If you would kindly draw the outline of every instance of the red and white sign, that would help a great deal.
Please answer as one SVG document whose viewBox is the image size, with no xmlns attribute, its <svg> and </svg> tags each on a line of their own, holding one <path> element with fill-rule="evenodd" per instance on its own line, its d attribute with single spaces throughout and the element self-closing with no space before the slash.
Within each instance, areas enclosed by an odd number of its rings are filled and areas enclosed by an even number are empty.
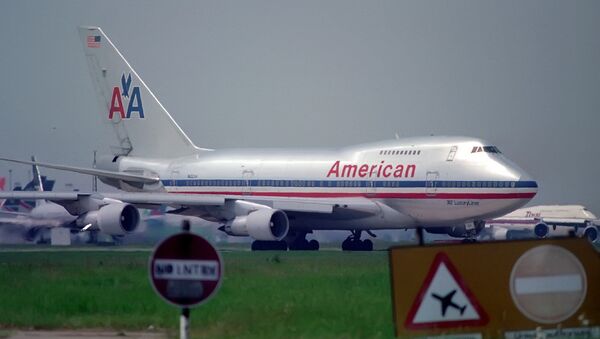
<svg viewBox="0 0 600 339">
<path fill-rule="evenodd" d="M 221 257 L 211 243 L 194 233 L 184 232 L 172 236 L 162 241 L 154 251 L 150 259 L 149 267 L 151 283 L 157 293 L 167 302 L 182 307 L 188 307 L 197 306 L 216 292 L 220 284 L 223 269 Z"/>
<path fill-rule="evenodd" d="M 565 248 L 553 245 L 542 245 L 533 248 L 522 254 L 513 267 L 510 279 L 510 290 L 513 301 L 522 314 L 533 321 L 546 324 L 560 323 L 575 314 L 585 300 L 587 289 L 587 280 L 584 267 L 577 257 Z"/>
<path fill-rule="evenodd" d="M 411 329 L 440 328 L 477 326 L 482 326 L 488 323 L 489 318 L 453 264 L 445 253 L 439 252 L 436 256 L 418 294 L 409 311 L 405 323 L 405 327 Z"/>
</svg>

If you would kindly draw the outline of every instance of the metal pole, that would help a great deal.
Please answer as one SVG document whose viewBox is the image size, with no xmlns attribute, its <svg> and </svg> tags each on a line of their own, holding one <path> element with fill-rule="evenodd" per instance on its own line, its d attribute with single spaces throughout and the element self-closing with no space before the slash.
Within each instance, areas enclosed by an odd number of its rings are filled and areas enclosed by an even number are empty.
<svg viewBox="0 0 600 339">
<path fill-rule="evenodd" d="M 183 339 L 188 339 L 189 337 L 189 323 L 190 309 L 186 307 L 185 306 L 182 310 L 180 318 L 180 338 Z M 185 232 L 190 232 L 191 224 L 190 226 L 190 222 L 187 218 L 182 221 L 182 231 Z"/>
<path fill-rule="evenodd" d="M 10 169 L 8 170 L 9 174 L 9 185 L 8 190 L 11 191 L 13 190 L 12 175 L 12 169 Z"/>
<path fill-rule="evenodd" d="M 93 176 L 92 181 L 92 190 L 93 192 L 97 192 L 97 182 L 98 178 L 97 176 Z M 96 168 L 97 164 L 96 155 L 97 157 L 97 152 L 95 149 L 93 152 L 93 168 Z"/>
<path fill-rule="evenodd" d="M 182 308 L 182 310 L 180 318 L 180 338 L 183 339 L 188 339 L 189 337 L 189 323 L 190 309 L 188 308 Z"/>
<path fill-rule="evenodd" d="M 185 232 L 190 232 L 191 226 L 189 219 L 184 219 L 182 222 L 182 231 Z"/>
<path fill-rule="evenodd" d="M 424 246 L 424 234 L 423 227 L 417 227 L 416 230 L 416 234 L 419 246 Z"/>
</svg>

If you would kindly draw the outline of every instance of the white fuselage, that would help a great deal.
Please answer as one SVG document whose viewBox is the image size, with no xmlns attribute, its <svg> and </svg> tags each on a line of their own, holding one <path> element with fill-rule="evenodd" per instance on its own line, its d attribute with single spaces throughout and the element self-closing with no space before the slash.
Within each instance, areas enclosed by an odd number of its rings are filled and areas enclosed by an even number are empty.
<svg viewBox="0 0 600 339">
<path fill-rule="evenodd" d="M 141 190 L 164 191 L 175 193 L 217 194 L 247 200 L 262 197 L 280 197 L 315 199 L 337 199 L 363 197 L 377 202 L 380 212 L 363 218 L 358 214 L 324 215 L 316 213 L 289 218 L 291 227 L 316 229 L 346 229 L 350 227 L 366 229 L 404 228 L 417 226 L 434 227 L 447 227 L 497 217 L 522 206 L 537 193 L 537 184 L 522 170 L 500 153 L 481 151 L 486 142 L 478 139 L 458 137 L 424 137 L 378 142 L 333 150 L 313 149 L 237 149 L 200 152 L 195 156 L 172 159 L 148 159 L 131 156 L 120 156 L 115 162 L 99 164 L 99 168 L 157 175 L 161 178 L 160 184 L 146 185 Z M 140 189 L 121 184 L 120 188 L 135 190 Z"/>
</svg>

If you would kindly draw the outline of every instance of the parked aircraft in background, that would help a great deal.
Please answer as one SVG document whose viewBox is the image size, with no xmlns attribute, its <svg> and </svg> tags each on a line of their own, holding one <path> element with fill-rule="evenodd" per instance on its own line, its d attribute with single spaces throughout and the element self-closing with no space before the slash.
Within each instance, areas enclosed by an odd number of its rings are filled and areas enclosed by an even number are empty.
<svg viewBox="0 0 600 339">
<path fill-rule="evenodd" d="M 487 221 L 485 229 L 480 233 L 480 239 L 485 240 L 497 240 L 527 238 L 542 238 L 560 236 L 568 236 L 571 231 L 580 236 L 586 237 L 593 242 L 597 242 L 598 238 L 600 222 L 597 217 L 583 206 L 579 205 L 543 205 L 518 209 L 504 216 Z"/>
<path fill-rule="evenodd" d="M 347 230 L 352 233 L 342 244 L 343 250 L 372 250 L 371 240 L 361 240 L 361 231 L 423 227 L 429 232 L 471 238 L 483 229 L 485 220 L 504 214 L 522 206 L 535 196 L 538 184 L 491 144 L 483 140 L 465 137 L 433 137 L 409 138 L 331 149 L 242 149 L 214 150 L 195 146 L 99 27 L 83 27 L 79 30 L 90 72 L 101 104 L 101 118 L 115 133 L 114 154 L 100 158 L 95 169 L 44 163 L 36 163 L 42 166 L 97 176 L 102 182 L 128 192 L 114 193 L 2 193 L 4 197 L 47 199 L 63 206 L 78 226 L 124 234 L 132 232 L 137 228 L 140 217 L 136 207 L 170 205 L 173 213 L 196 216 L 222 224 L 220 229 L 230 235 L 253 237 L 252 249 L 319 249 L 317 240 L 306 241 L 306 234 L 316 230 Z M 33 162 L 3 159 L 28 164 Z"/>
<path fill-rule="evenodd" d="M 8 239 L 12 239 L 7 242 L 15 241 L 19 242 L 23 241 L 36 242 L 44 240 L 44 231 L 54 227 L 58 227 L 63 225 L 62 218 L 56 219 L 54 213 L 43 215 L 40 211 L 47 209 L 45 200 L 26 200 L 10 198 L 0 202 L 0 232 L 4 238 L 0 241 L 4 242 Z M 13 192 L 42 192 L 45 190 L 52 190 L 55 181 L 40 175 L 37 166 L 33 166 L 33 179 L 23 187 L 19 185 L 15 186 Z M 35 157 L 32 157 L 32 161 L 35 161 Z"/>
<path fill-rule="evenodd" d="M 166 235 L 172 234 L 178 231 L 182 220 L 179 215 L 165 215 L 166 209 L 164 205 L 153 209 L 141 211 L 141 222 L 135 233 L 130 233 L 127 240 L 123 239 L 122 234 L 105 234 L 97 230 L 89 228 L 84 232 L 80 232 L 84 227 L 75 220 L 73 215 L 69 214 L 61 205 L 41 199 L 32 201 L 23 201 L 19 199 L 9 199 L 0 204 L 0 243 L 18 243 L 25 242 L 43 243 L 52 242 L 51 230 L 61 228 L 66 229 L 75 234 L 73 240 L 77 242 L 88 243 L 119 244 L 117 243 L 155 244 Z M 39 167 L 33 164 L 33 178 L 25 187 L 15 186 L 15 192 L 29 192 L 33 191 L 44 192 L 51 191 L 55 181 L 40 175 Z M 206 233 L 203 229 L 206 223 L 202 221 L 192 220 L 192 226 L 196 225 L 196 232 L 202 232 Z M 71 238 L 67 231 L 63 237 Z M 71 242 L 63 240 L 63 245 Z M 2 183 L 0 179 L 0 188 Z"/>
<path fill-rule="evenodd" d="M 25 213 L 29 212 L 34 208 L 36 204 L 35 200 L 8 199 L 1 202 L 0 205 L 0 212 L 4 211 L 11 212 L 18 212 Z M 13 188 L 13 191 L 38 191 L 39 189 L 38 185 L 34 178 L 23 187 L 18 185 Z M 45 175 L 40 177 L 42 187 L 42 191 L 52 191 L 56 181 L 48 179 Z"/>
</svg>

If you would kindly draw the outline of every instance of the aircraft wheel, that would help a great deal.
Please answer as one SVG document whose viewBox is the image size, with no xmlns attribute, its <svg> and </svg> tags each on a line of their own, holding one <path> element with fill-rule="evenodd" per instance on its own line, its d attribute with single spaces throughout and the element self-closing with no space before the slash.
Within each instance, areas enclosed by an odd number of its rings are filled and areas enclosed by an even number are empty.
<svg viewBox="0 0 600 339">
<path fill-rule="evenodd" d="M 288 244 L 284 241 L 283 240 L 275 242 L 276 244 L 275 248 L 276 250 L 287 251 L 288 249 Z"/>
<path fill-rule="evenodd" d="M 306 250 L 308 247 L 308 241 L 307 243 L 306 239 L 303 238 L 301 239 L 297 239 L 289 243 L 289 249 L 292 250 L 297 251 Z"/>
<path fill-rule="evenodd" d="M 320 246 L 318 241 L 314 239 L 309 242 L 308 243 L 308 248 L 309 250 L 318 251 Z"/>
<path fill-rule="evenodd" d="M 353 250 L 353 244 L 351 240 L 347 239 L 342 242 L 342 250 L 345 251 L 349 251 Z"/>
<path fill-rule="evenodd" d="M 373 244 L 371 240 L 367 239 L 362 242 L 362 246 L 361 246 L 364 251 L 372 251 L 373 249 Z"/>
<path fill-rule="evenodd" d="M 287 243 L 284 241 L 261 241 L 257 240 L 252 243 L 251 247 L 252 251 L 262 251 L 266 250 L 277 251 L 287 251 L 288 247 Z"/>
</svg>

